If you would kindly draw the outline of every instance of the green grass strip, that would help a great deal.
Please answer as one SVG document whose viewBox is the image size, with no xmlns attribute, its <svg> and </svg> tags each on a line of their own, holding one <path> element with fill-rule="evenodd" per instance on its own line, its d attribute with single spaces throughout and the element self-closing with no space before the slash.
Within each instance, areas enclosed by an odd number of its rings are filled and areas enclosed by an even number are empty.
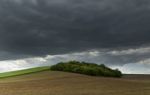
<svg viewBox="0 0 150 95">
<path fill-rule="evenodd" d="M 8 72 L 0 73 L 0 78 L 5 78 L 9 77 L 22 75 L 34 73 L 44 71 L 50 70 L 50 67 L 48 66 L 44 66 L 46 67 L 39 67 L 27 69 L 14 71 Z"/>
</svg>

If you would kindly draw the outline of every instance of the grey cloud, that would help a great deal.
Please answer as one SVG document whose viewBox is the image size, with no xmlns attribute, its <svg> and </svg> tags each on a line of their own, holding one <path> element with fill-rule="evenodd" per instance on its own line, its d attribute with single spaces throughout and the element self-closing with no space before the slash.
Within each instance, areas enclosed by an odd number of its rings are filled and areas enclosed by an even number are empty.
<svg viewBox="0 0 150 95">
<path fill-rule="evenodd" d="M 148 65 L 150 61 L 149 58 L 150 60 L 150 52 L 148 51 L 150 48 L 148 47 L 146 48 L 140 48 L 131 50 L 131 49 L 120 51 L 121 50 L 111 51 L 89 51 L 77 53 L 66 54 L 60 55 L 56 55 L 44 58 L 45 59 L 47 60 L 47 64 L 52 64 L 57 63 L 61 61 L 67 61 L 74 60 L 90 62 L 92 63 L 103 64 L 110 66 L 123 66 L 127 64 L 135 64 L 133 63 L 140 64 L 146 64 Z M 139 52 L 136 52 L 137 51 Z M 149 52 L 146 52 L 147 51 Z"/>
<path fill-rule="evenodd" d="M 1 0 L 0 3 L 0 52 L 6 52 L 9 54 L 5 58 L 1 57 L 1 60 L 20 58 L 20 56 L 24 57 L 39 56 L 45 56 L 49 54 L 60 54 L 90 50 L 113 49 L 117 49 L 137 47 L 144 45 L 147 46 L 150 42 L 150 34 L 149 30 L 150 20 L 150 1 L 146 0 L 101 0 Z M 107 57 L 113 60 L 119 60 L 120 57 L 120 63 L 122 60 L 121 56 L 115 58 L 108 54 Z M 149 57 L 149 53 L 145 56 Z"/>
</svg>

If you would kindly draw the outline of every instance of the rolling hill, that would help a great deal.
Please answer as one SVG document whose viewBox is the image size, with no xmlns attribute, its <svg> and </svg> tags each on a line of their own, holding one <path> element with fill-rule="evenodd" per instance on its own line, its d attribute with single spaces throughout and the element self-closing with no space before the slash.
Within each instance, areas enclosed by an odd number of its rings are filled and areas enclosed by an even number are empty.
<svg viewBox="0 0 150 95">
<path fill-rule="evenodd" d="M 36 72 L 28 74 L 21 73 L 24 74 L 20 76 L 16 76 L 5 78 L 0 79 L 0 95 L 149 95 L 150 91 L 150 76 L 148 75 L 126 75 L 121 78 L 115 78 L 97 77 L 84 75 L 72 73 L 62 72 L 57 71 L 53 71 L 47 70 L 48 68 L 43 71 L 36 70 L 39 72 L 35 73 Z M 31 69 L 29 70 L 28 68 L 29 72 Z"/>
</svg>

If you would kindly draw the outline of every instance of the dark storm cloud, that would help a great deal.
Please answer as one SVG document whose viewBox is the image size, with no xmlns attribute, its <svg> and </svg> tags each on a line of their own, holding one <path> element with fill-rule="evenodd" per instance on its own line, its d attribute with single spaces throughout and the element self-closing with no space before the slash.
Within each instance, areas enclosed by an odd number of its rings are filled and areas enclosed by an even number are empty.
<svg viewBox="0 0 150 95">
<path fill-rule="evenodd" d="M 5 59 L 9 59 L 13 58 L 33 56 L 44 56 L 48 54 L 61 54 L 65 53 L 83 51 L 95 49 L 99 50 L 100 49 L 112 49 L 137 47 L 143 45 L 149 45 L 150 39 L 150 26 L 149 28 L 150 22 L 150 0 L 1 0 L 0 3 L 0 52 L 7 52 L 8 58 L 6 55 Z M 0 59 L 4 59 L 3 57 Z"/>
</svg>

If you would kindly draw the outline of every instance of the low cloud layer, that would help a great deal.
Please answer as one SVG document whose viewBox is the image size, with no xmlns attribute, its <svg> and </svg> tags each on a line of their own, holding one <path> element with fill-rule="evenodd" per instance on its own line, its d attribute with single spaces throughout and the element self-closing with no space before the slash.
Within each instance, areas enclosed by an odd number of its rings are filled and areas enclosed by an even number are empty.
<svg viewBox="0 0 150 95">
<path fill-rule="evenodd" d="M 44 58 L 49 55 L 53 56 L 60 55 L 65 55 L 75 54 L 79 52 L 84 52 L 84 56 L 78 55 L 77 59 L 82 60 L 96 62 L 110 65 L 111 66 L 123 66 L 127 64 L 139 64 L 143 62 L 147 64 L 150 57 L 150 44 L 150 26 L 150 1 L 148 0 L 1 0 L 0 3 L 0 59 L 2 62 L 6 60 L 20 60 L 28 58 L 35 58 L 39 57 Z M 90 58 L 88 53 L 86 53 L 90 51 L 97 51 L 91 53 Z M 77 57 L 77 56 L 72 55 L 72 58 L 68 57 L 68 59 L 73 59 Z M 56 60 L 61 62 L 61 58 Z"/>
<path fill-rule="evenodd" d="M 133 49 L 118 51 L 89 51 L 74 53 L 58 55 L 48 55 L 45 57 L 40 57 L 26 58 L 17 60 L 1 61 L 0 60 L 0 64 L 2 64 L 0 68 L 0 72 L 3 72 L 17 70 L 29 68 L 33 67 L 44 66 L 50 66 L 57 63 L 62 62 L 66 62 L 71 60 L 84 61 L 92 63 L 103 64 L 104 64 L 114 69 L 118 68 L 120 70 L 124 73 L 135 74 L 149 74 L 150 72 L 149 67 L 150 69 L 150 58 L 142 57 L 141 58 L 142 54 L 143 54 L 150 49 L 150 48 L 139 48 L 137 49 Z M 133 56 L 136 52 L 136 55 L 140 55 L 138 56 Z M 139 50 L 138 51 L 138 52 L 135 51 Z"/>
</svg>

